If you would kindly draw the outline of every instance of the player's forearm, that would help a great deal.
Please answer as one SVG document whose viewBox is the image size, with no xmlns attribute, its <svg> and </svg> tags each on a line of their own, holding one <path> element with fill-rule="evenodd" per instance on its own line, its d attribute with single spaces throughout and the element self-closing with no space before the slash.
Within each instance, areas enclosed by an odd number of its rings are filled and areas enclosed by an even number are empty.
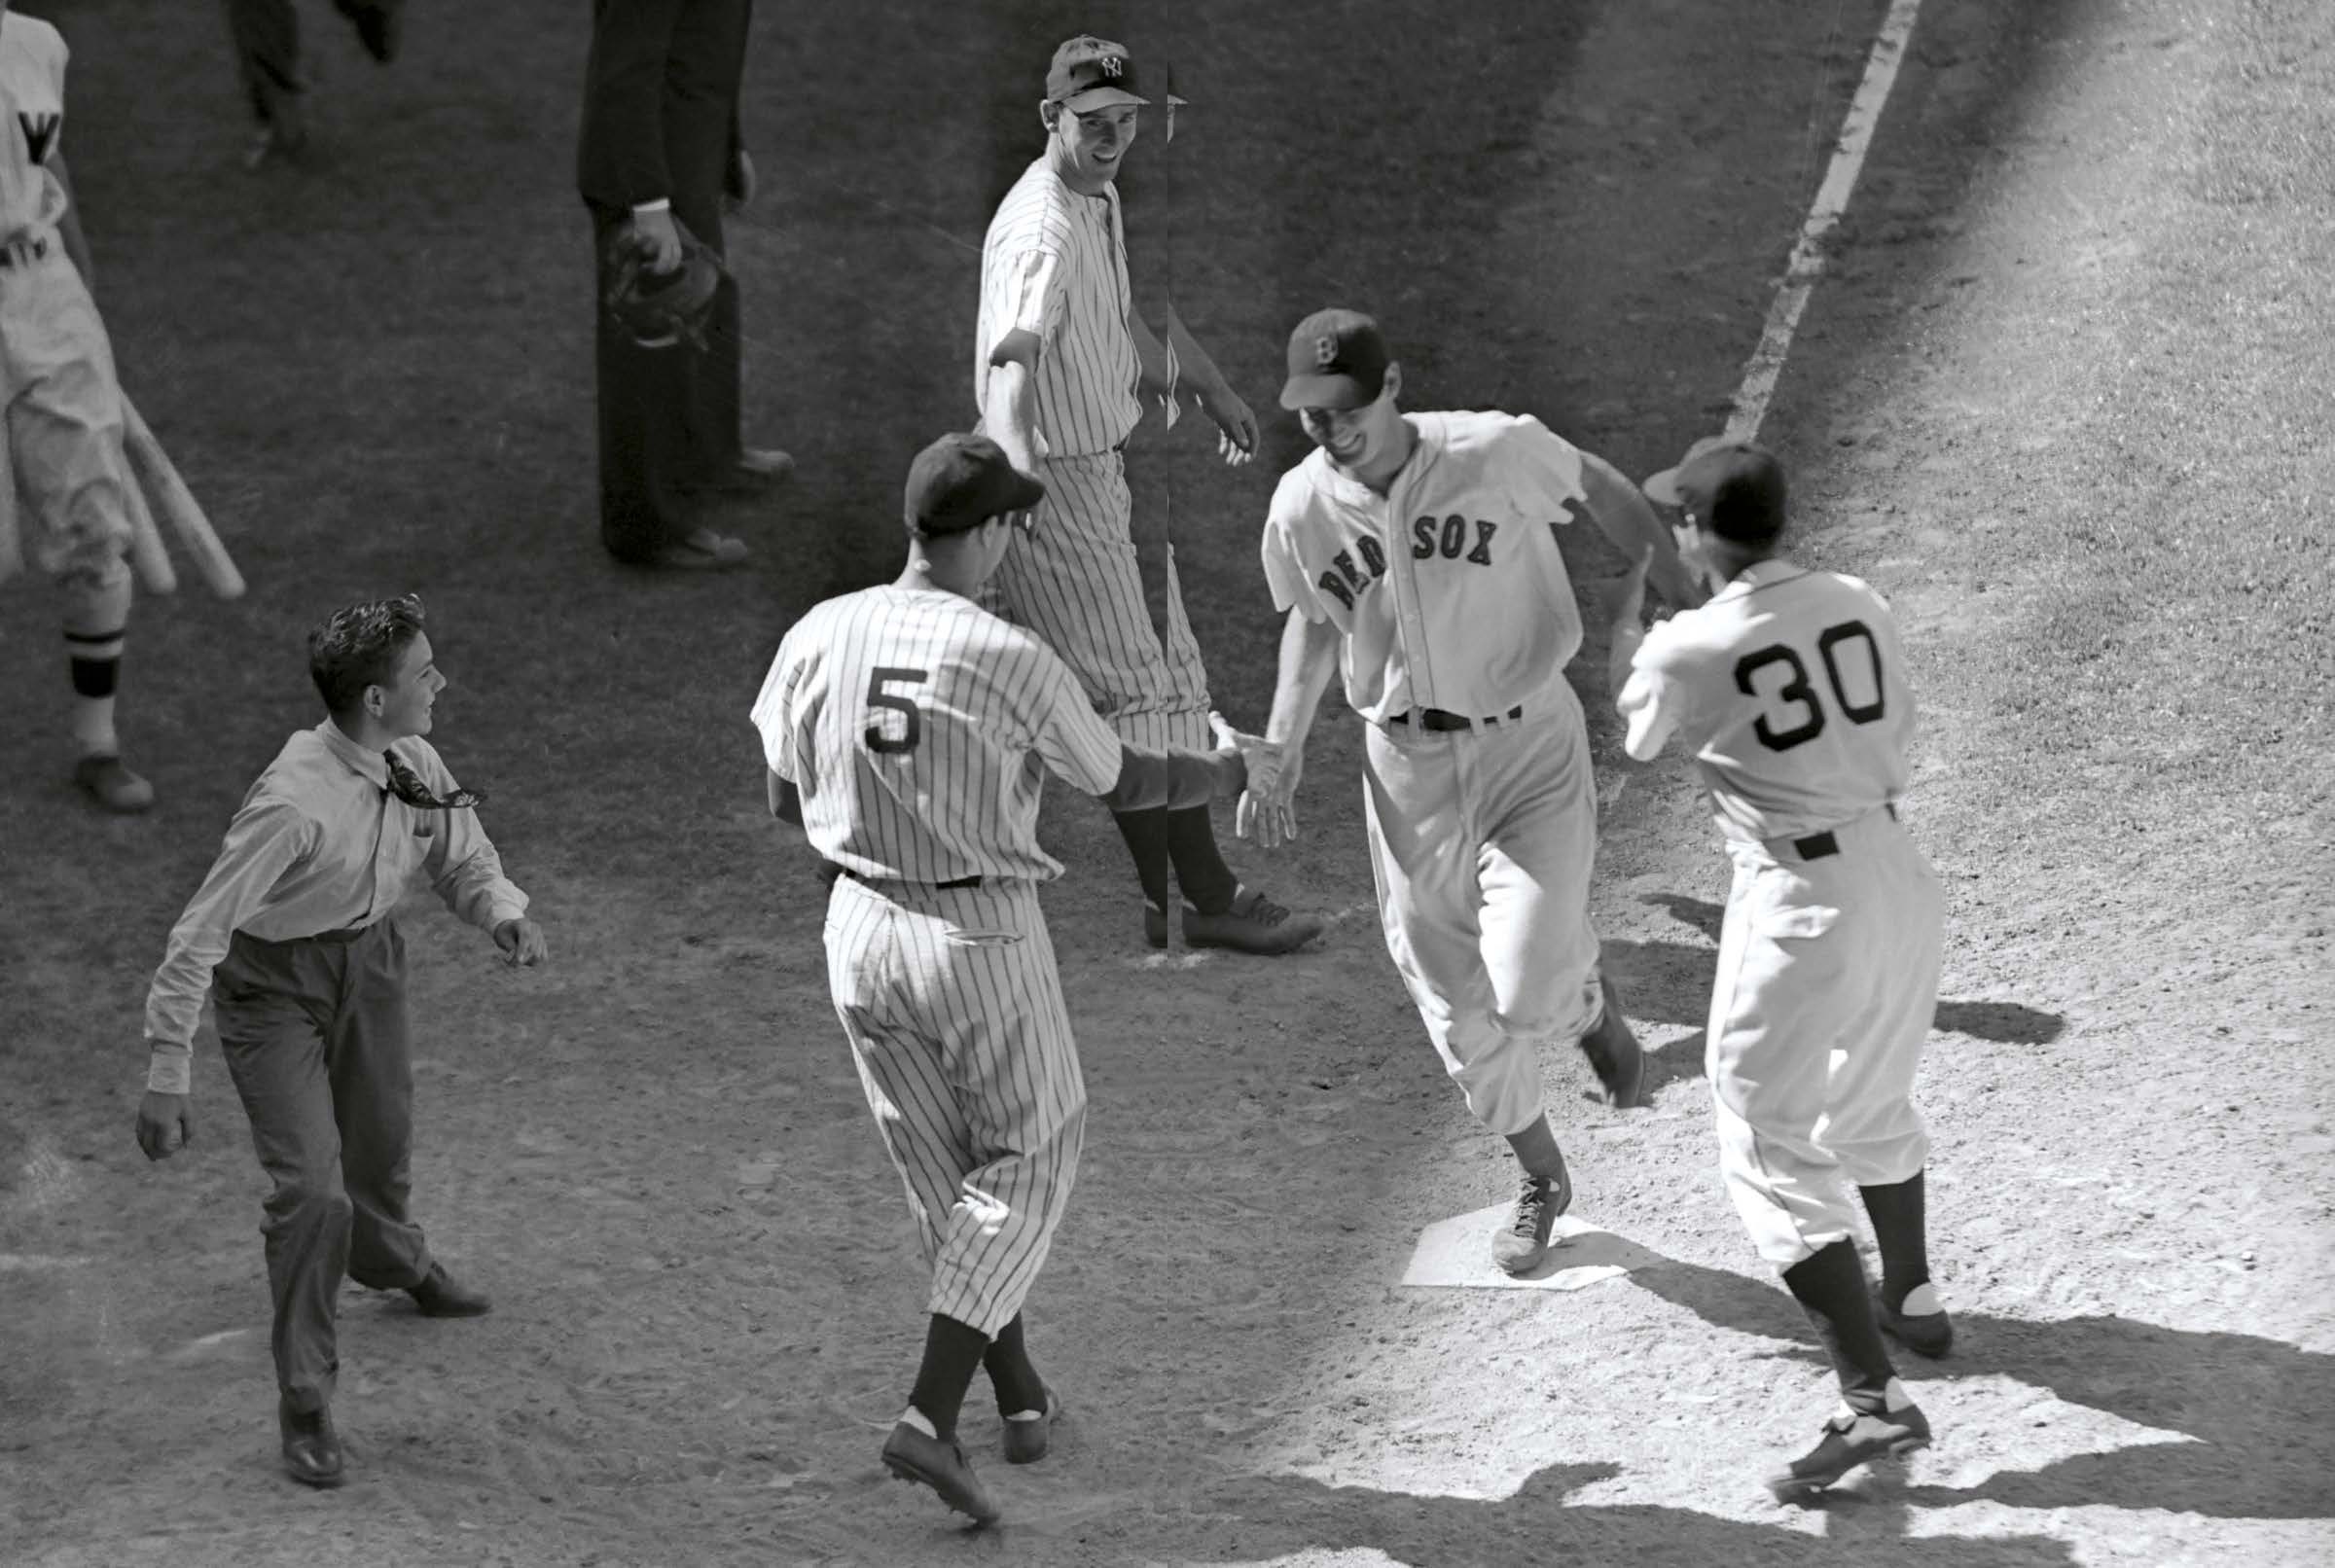
<svg viewBox="0 0 2335 1568">
<path fill-rule="evenodd" d="M 1158 752 L 1123 745 L 1121 772 L 1112 790 L 1100 798 L 1111 811 L 1120 813 L 1165 807 L 1173 811 L 1206 805 L 1216 799 L 1238 797 L 1246 786 L 1246 764 L 1238 752 L 1198 753 L 1181 751 Z"/>
<path fill-rule="evenodd" d="M 1607 665 L 1608 695 L 1618 700 L 1628 682 L 1635 656 L 1644 641 L 1644 631 L 1633 614 L 1629 619 L 1616 622 L 1611 628 Z"/>
<path fill-rule="evenodd" d="M 1291 610 L 1285 623 L 1278 655 L 1275 692 L 1266 731 L 1266 739 L 1292 749 L 1302 749 L 1329 681 L 1336 672 L 1341 632 L 1329 623 L 1311 621 L 1299 610 Z"/>
<path fill-rule="evenodd" d="M 986 432 L 999 444 L 1013 467 L 1024 473 L 1033 473 L 1037 462 L 1034 381 L 1028 366 L 1017 359 L 991 366 L 984 408 Z"/>
<path fill-rule="evenodd" d="M 1184 326 L 1179 317 L 1171 313 L 1167 318 L 1167 340 L 1176 359 L 1186 390 L 1193 396 L 1224 390 L 1229 384 L 1204 349 Z"/>
<path fill-rule="evenodd" d="M 1636 485 L 1601 457 L 1584 452 L 1583 475 L 1590 517 L 1599 530 L 1628 560 L 1651 555 L 1648 577 L 1667 602 L 1677 608 L 1695 608 L 1706 597 L 1684 566 L 1669 528 Z"/>
</svg>

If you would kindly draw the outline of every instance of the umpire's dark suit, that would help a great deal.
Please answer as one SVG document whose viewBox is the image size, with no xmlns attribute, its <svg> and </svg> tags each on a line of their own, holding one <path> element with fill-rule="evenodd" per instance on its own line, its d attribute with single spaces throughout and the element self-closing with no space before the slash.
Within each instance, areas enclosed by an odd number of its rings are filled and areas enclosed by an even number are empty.
<svg viewBox="0 0 2335 1568">
<path fill-rule="evenodd" d="M 604 258 L 609 232 L 638 204 L 665 197 L 676 220 L 719 253 L 724 247 L 720 205 L 740 142 L 737 106 L 753 0 L 595 0 L 579 151 L 579 186 L 593 216 L 595 255 Z M 719 478 L 739 456 L 739 304 L 735 283 L 726 279 L 717 293 L 702 353 L 688 345 L 642 350 L 611 329 L 595 302 L 599 464 L 602 542 L 619 558 L 642 560 L 693 528 L 688 487 Z"/>
</svg>

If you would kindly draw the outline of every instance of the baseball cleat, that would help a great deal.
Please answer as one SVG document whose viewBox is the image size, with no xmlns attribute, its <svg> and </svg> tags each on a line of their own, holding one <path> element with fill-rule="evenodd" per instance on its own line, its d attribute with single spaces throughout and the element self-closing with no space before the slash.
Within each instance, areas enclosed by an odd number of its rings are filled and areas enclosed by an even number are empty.
<svg viewBox="0 0 2335 1568">
<path fill-rule="evenodd" d="M 1934 1360 L 1949 1354 L 1953 1340 L 1952 1322 L 1931 1285 L 1925 1282 L 1908 1293 L 1899 1308 L 1893 1309 L 1876 1297 L 1875 1310 L 1880 1326 L 1908 1349 Z"/>
<path fill-rule="evenodd" d="M 1025 1412 L 1008 1415 L 1003 1422 L 1005 1459 L 1012 1464 L 1028 1464 L 1043 1459 L 1049 1451 L 1051 1429 L 1061 1412 L 1060 1401 L 1048 1386 L 1042 1384 L 1043 1409 L 1032 1416 Z"/>
<path fill-rule="evenodd" d="M 351 23 L 363 48 L 377 63 L 388 64 L 396 58 L 402 40 L 401 7 L 395 3 L 377 4 L 362 0 L 336 0 L 336 7 Z"/>
<path fill-rule="evenodd" d="M 1492 1237 L 1492 1261 L 1510 1276 L 1527 1275 L 1539 1267 L 1554 1249 L 1551 1240 L 1554 1222 L 1568 1209 L 1572 1195 L 1568 1173 L 1562 1168 L 1553 1176 L 1526 1175 L 1508 1225 Z"/>
<path fill-rule="evenodd" d="M 1615 987 L 1610 976 L 1599 978 L 1605 1007 L 1597 1027 L 1577 1042 L 1600 1083 L 1605 1103 L 1615 1109 L 1630 1109 L 1641 1103 L 1644 1072 L 1644 1055 L 1629 1027 Z"/>
<path fill-rule="evenodd" d="M 154 803 L 155 794 L 151 783 L 127 768 L 117 755 L 104 754 L 82 757 L 76 764 L 74 777 L 75 784 L 107 810 L 119 814 L 135 814 L 147 810 Z"/>
<path fill-rule="evenodd" d="M 282 1461 L 287 1476 L 302 1484 L 319 1488 L 338 1487 L 345 1479 L 344 1455 L 327 1407 L 306 1412 L 294 1411 L 279 1396 L 279 1428 Z"/>
<path fill-rule="evenodd" d="M 1262 955 L 1282 955 L 1318 937 L 1327 924 L 1319 913 L 1291 910 L 1251 889 L 1238 888 L 1232 905 L 1220 914 L 1203 914 L 1187 903 L 1181 909 L 1183 942 L 1190 948 L 1216 947 Z M 1153 945 L 1164 945 L 1164 916 L 1161 941 Z M 1150 923 L 1147 906 L 1147 938 Z"/>
<path fill-rule="evenodd" d="M 1000 1515 L 956 1441 L 929 1437 L 904 1421 L 896 1423 L 881 1451 L 882 1464 L 898 1479 L 918 1482 L 932 1488 L 952 1510 L 968 1515 L 979 1524 L 994 1522 Z"/>
<path fill-rule="evenodd" d="M 1770 1477 L 1765 1484 L 1778 1503 L 1805 1500 L 1834 1483 L 1857 1466 L 1885 1456 L 1901 1455 L 1929 1445 L 1932 1433 L 1919 1407 L 1908 1404 L 1894 1410 L 1875 1413 L 1859 1412 L 1844 1405 L 1826 1423 L 1817 1445 L 1807 1453 L 1788 1462 L 1784 1470 Z"/>
<path fill-rule="evenodd" d="M 433 1263 L 428 1273 L 420 1283 L 407 1289 L 422 1315 L 441 1318 L 482 1316 L 492 1310 L 489 1299 L 481 1292 L 462 1286 L 451 1278 L 442 1265 Z"/>
</svg>

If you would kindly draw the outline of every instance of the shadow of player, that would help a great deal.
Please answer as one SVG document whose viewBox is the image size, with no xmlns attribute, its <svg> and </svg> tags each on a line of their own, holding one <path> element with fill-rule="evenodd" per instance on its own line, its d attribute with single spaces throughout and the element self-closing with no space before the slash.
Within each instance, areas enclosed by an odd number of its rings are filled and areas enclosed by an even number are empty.
<svg viewBox="0 0 2335 1568">
<path fill-rule="evenodd" d="M 1947 1381 L 1961 1375 L 1999 1375 L 2045 1390 L 2065 1403 L 2091 1408 L 2168 1434 L 2165 1441 L 2072 1456 L 2032 1471 L 1995 1474 L 1974 1487 L 1910 1486 L 1899 1495 L 1909 1506 L 1945 1507 L 1979 1500 L 2032 1510 L 2103 1505 L 2252 1519 L 2335 1517 L 2335 1483 L 2320 1432 L 2335 1392 L 2335 1358 L 2251 1335 L 2177 1330 L 2112 1315 L 2034 1321 L 1957 1311 L 1953 1356 L 1935 1364 L 1892 1347 L 1893 1359 L 1907 1383 Z M 1727 1271 L 1668 1260 L 1631 1272 L 1629 1280 L 1720 1327 L 1806 1344 L 1809 1360 L 1821 1364 L 1799 1307 L 1781 1288 Z M 1935 1390 L 1923 1398 L 1944 1448 L 1952 1443 L 1952 1392 Z"/>
<path fill-rule="evenodd" d="M 1465 1499 L 1336 1485 L 1293 1476 L 1245 1477 L 1196 1491 L 1175 1515 L 1158 1515 L 1127 1544 L 1137 1560 L 1230 1563 L 1307 1559 L 1324 1551 L 1376 1551 L 1393 1562 L 1422 1568 L 1526 1568 L 1551 1562 L 1706 1565 L 1788 1564 L 1813 1568 L 1864 1568 L 1885 1558 L 1892 1568 L 2037 1568 L 2075 1561 L 2065 1544 L 2042 1536 L 1990 1538 L 1905 1537 L 1902 1514 L 1887 1509 L 1886 1549 L 1866 1529 L 1820 1537 L 1786 1525 L 1738 1521 L 1684 1509 L 1637 1504 L 1567 1506 L 1572 1492 L 1619 1474 L 1611 1464 L 1553 1465 L 1532 1474 L 1506 1499 Z M 1757 1476 L 1746 1476 L 1746 1491 L 1757 1496 Z M 1857 1511 L 1835 1504 L 1834 1517 Z"/>
</svg>

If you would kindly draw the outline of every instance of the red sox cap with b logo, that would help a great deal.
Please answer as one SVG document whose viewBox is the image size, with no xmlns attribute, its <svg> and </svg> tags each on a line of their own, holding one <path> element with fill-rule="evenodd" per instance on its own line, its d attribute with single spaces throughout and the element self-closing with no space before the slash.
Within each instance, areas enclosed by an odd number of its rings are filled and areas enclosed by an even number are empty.
<svg viewBox="0 0 2335 1568">
<path fill-rule="evenodd" d="M 1309 316 L 1292 332 L 1287 350 L 1287 378 L 1280 397 L 1281 407 L 1293 410 L 1308 409 L 1347 410 L 1376 403 L 1383 390 L 1389 355 L 1376 320 L 1364 313 L 1331 307 Z"/>
</svg>

